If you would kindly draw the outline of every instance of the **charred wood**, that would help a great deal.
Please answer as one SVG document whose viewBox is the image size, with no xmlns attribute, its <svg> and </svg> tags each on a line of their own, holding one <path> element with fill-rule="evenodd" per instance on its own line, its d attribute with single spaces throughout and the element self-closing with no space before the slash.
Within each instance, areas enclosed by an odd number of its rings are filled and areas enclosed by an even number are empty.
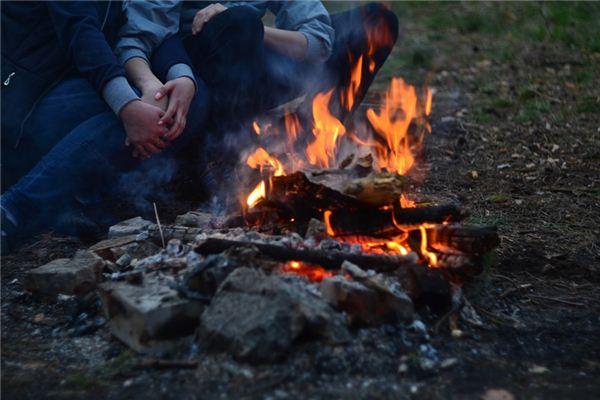
<svg viewBox="0 0 600 400">
<path fill-rule="evenodd" d="M 238 241 L 213 238 L 208 238 L 196 247 L 195 251 L 203 255 L 214 254 L 222 252 L 232 247 L 237 246 L 247 247 L 252 246 L 256 247 L 262 254 L 278 261 L 289 261 L 294 260 L 319 265 L 326 269 L 331 270 L 339 269 L 341 265 L 345 260 L 365 268 L 372 269 L 378 272 L 392 271 L 402 267 L 409 266 L 414 264 L 418 261 L 414 255 L 402 256 L 366 254 L 352 254 L 334 250 L 328 251 L 313 249 L 297 249 L 269 244 L 246 241 Z"/>
</svg>

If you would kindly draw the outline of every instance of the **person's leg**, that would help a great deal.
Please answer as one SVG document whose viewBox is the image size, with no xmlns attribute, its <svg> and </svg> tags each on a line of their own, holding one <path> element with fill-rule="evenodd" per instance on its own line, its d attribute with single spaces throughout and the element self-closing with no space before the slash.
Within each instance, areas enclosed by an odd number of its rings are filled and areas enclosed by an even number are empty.
<svg viewBox="0 0 600 400">
<path fill-rule="evenodd" d="M 255 93 L 262 80 L 264 69 L 264 30 L 262 22 L 258 14 L 251 7 L 237 6 L 229 9 L 212 18 L 203 28 L 200 34 L 184 38 L 184 45 L 189 54 L 196 69 L 209 88 L 211 93 L 212 120 L 219 128 L 228 129 L 233 129 L 237 122 L 251 116 L 254 112 L 256 105 Z"/>
<path fill-rule="evenodd" d="M 111 192 L 119 181 L 119 175 L 125 171 L 130 170 L 140 164 L 132 155 L 132 148 L 124 146 L 126 135 L 122 124 L 112 111 L 106 111 L 95 116 L 82 123 L 70 132 L 44 156 L 32 170 L 23 177 L 0 198 L 1 207 L 18 222 L 22 231 L 35 224 L 45 228 L 51 225 L 55 216 L 69 207 L 76 196 L 91 198 L 89 195 L 104 191 Z M 174 141 L 172 146 L 161 154 L 144 161 L 141 165 L 148 171 L 153 164 L 160 164 L 159 159 L 172 157 L 178 151 L 185 147 L 192 137 L 201 133 L 208 114 L 208 95 L 202 81 L 198 80 L 198 91 L 190 106 L 186 127 L 181 136 Z M 135 197 L 135 188 L 130 184 L 128 194 Z M 151 182 L 152 176 L 146 182 Z"/>
<path fill-rule="evenodd" d="M 337 87 L 336 98 L 341 98 L 341 92 L 347 90 L 350 82 L 352 68 L 362 55 L 361 74 L 361 83 L 354 97 L 353 105 L 342 112 L 344 116 L 356 109 L 366 94 L 377 73 L 389 55 L 398 38 L 399 32 L 398 20 L 395 14 L 380 3 L 370 3 L 347 11 L 331 15 L 331 19 L 335 32 L 335 39 L 331 55 L 327 62 L 327 79 L 323 79 L 332 87 Z"/>
<path fill-rule="evenodd" d="M 82 78 L 71 78 L 61 82 L 48 93 L 37 105 L 30 116 L 23 125 L 23 133 L 11 143 L 3 141 L 2 148 L 3 167 L 2 174 L 2 183 L 3 189 L 9 187 L 28 171 L 69 132 L 78 125 L 93 116 L 108 110 L 107 106 L 87 80 Z"/>
</svg>

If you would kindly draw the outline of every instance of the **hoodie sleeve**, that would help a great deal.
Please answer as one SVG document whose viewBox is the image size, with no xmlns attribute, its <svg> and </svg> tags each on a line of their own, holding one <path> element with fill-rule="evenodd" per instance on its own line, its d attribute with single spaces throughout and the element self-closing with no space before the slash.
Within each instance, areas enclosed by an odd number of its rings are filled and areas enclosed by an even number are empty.
<svg viewBox="0 0 600 400">
<path fill-rule="evenodd" d="M 98 9 L 94 3 L 85 1 L 77 1 L 69 2 L 56 1 L 47 3 L 49 14 L 55 29 L 59 45 L 63 48 L 76 69 L 83 77 L 87 78 L 98 92 L 102 95 L 114 112 L 118 114 L 124 105 L 138 97 L 125 78 L 125 72 L 107 41 L 102 31 L 102 21 L 106 15 L 98 15 Z"/>
<path fill-rule="evenodd" d="M 139 57 L 149 61 L 154 51 L 168 38 L 178 32 L 181 7 L 181 2 L 176 0 L 162 1 L 146 0 L 144 1 L 126 1 L 122 4 L 125 18 L 125 22 L 119 32 L 119 37 L 115 47 L 115 53 L 123 66 L 130 58 Z"/>
<path fill-rule="evenodd" d="M 334 30 L 332 26 L 329 14 L 323 5 L 321 1 L 268 1 L 268 7 L 276 16 L 275 24 L 277 28 L 298 31 L 305 35 L 308 44 L 306 61 L 313 63 L 318 63 L 326 61 L 329 57 L 331 53 L 334 40 Z"/>
</svg>

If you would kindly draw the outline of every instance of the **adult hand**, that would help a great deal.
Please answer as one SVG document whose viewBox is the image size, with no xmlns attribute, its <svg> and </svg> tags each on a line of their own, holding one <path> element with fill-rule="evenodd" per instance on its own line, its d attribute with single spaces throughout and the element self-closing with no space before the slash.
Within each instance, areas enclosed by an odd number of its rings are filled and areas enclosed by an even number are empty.
<svg viewBox="0 0 600 400">
<path fill-rule="evenodd" d="M 147 83 L 140 88 L 141 92 L 142 92 L 141 99 L 143 102 L 154 106 L 159 108 L 164 111 L 166 111 L 169 103 L 169 97 L 165 96 L 158 98 L 155 96 L 158 90 L 160 90 L 163 86 L 162 82 L 161 83 L 159 80 Z"/>
<path fill-rule="evenodd" d="M 154 97 L 158 101 L 168 97 L 168 107 L 165 113 L 160 120 L 158 124 L 165 125 L 169 125 L 168 121 L 173 121 L 168 131 L 164 137 L 166 140 L 171 141 L 177 138 L 182 133 L 185 128 L 187 115 L 191 102 L 195 94 L 195 84 L 189 77 L 182 77 L 169 81 L 158 90 Z"/>
<path fill-rule="evenodd" d="M 192 32 L 195 36 L 200 32 L 205 24 L 216 15 L 226 10 L 226 7 L 219 3 L 214 3 L 198 11 L 195 16 L 192 25 Z"/>
<path fill-rule="evenodd" d="M 130 102 L 124 106 L 120 113 L 120 117 L 123 122 L 127 136 L 126 145 L 132 144 L 134 147 L 133 157 L 146 158 L 159 152 L 168 145 L 162 139 L 167 130 L 165 125 L 159 125 L 159 121 L 164 114 L 162 110 L 157 107 L 138 100 Z"/>
</svg>

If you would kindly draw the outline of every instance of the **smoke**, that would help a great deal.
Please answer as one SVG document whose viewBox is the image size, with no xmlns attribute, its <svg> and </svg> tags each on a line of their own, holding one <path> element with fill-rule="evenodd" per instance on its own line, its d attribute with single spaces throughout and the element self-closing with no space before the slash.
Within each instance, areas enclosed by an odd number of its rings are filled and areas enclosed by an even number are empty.
<svg viewBox="0 0 600 400">
<path fill-rule="evenodd" d="M 141 163 L 137 169 L 125 173 L 119 176 L 116 190 L 120 199 L 124 201 L 142 215 L 152 215 L 153 211 L 153 202 L 164 204 L 173 200 L 173 193 L 168 187 L 170 183 L 176 175 L 179 169 L 179 162 L 172 158 L 162 157 L 155 157 Z"/>
</svg>

